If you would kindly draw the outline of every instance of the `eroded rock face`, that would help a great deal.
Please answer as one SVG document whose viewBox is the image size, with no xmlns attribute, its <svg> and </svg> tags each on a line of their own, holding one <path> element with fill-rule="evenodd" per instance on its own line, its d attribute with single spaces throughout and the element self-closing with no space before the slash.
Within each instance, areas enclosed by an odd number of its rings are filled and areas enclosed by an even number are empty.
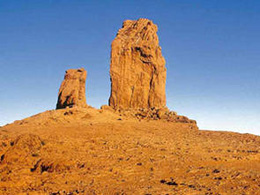
<svg viewBox="0 0 260 195">
<path fill-rule="evenodd" d="M 111 85 L 111 93 L 109 101 L 109 105 L 115 109 L 142 108 L 149 108 L 156 107 L 160 108 L 166 106 L 166 98 L 165 91 L 166 75 L 165 60 L 162 55 L 157 34 L 157 26 L 151 21 L 147 19 L 140 19 L 136 21 L 128 20 L 123 23 L 123 27 L 119 31 L 111 46 L 111 63 L 110 67 Z"/>
<path fill-rule="evenodd" d="M 86 107 L 86 102 L 85 87 L 86 83 L 87 71 L 83 68 L 79 68 L 81 69 L 71 69 L 67 70 L 63 81 L 60 87 L 59 92 L 58 101 L 56 107 L 56 109 L 66 108 L 67 106 L 70 107 L 76 106 L 81 107 Z"/>
</svg>

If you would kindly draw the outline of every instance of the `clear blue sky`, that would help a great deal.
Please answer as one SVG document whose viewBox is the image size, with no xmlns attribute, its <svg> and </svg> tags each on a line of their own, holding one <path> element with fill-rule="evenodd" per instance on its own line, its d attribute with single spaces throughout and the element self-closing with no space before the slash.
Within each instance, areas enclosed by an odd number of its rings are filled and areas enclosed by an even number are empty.
<svg viewBox="0 0 260 195">
<path fill-rule="evenodd" d="M 83 67 L 88 71 L 87 86 L 87 103 L 97 108 L 107 103 L 110 92 L 109 67 L 110 59 L 110 45 L 123 21 L 129 19 L 148 18 L 158 25 L 160 44 L 166 61 L 167 73 L 167 104 L 169 108 L 197 120 L 200 129 L 227 130 L 260 134 L 260 0 L 210 0 L 126 1 L 49 0 L 0 0 L 0 125 L 54 108 L 57 100 L 58 90 L 66 69 Z"/>
</svg>

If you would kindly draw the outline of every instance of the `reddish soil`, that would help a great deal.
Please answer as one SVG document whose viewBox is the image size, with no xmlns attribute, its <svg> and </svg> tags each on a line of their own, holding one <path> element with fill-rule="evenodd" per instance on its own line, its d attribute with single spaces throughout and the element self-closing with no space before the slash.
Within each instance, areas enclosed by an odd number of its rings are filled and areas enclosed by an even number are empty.
<svg viewBox="0 0 260 195">
<path fill-rule="evenodd" d="M 99 110 L 91 108 L 79 109 L 50 110 L 45 112 L 0 128 L 0 194 L 122 194 L 192 194 L 196 195 L 217 194 L 229 194 L 233 195 L 244 194 L 260 194 L 260 137 L 254 135 L 229 132 L 205 131 L 196 129 L 194 124 L 170 122 L 159 120 L 140 120 L 107 110 Z"/>
</svg>

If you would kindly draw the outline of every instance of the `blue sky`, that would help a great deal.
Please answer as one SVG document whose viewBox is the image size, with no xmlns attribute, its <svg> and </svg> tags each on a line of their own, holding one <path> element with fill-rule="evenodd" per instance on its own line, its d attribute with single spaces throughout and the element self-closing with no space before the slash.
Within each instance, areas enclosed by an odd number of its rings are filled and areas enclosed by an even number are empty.
<svg viewBox="0 0 260 195">
<path fill-rule="evenodd" d="M 46 110 L 55 108 L 58 90 L 66 69 L 84 67 L 88 72 L 86 91 L 88 104 L 98 108 L 103 104 L 107 104 L 110 92 L 109 68 L 110 58 L 110 45 L 123 21 L 129 19 L 148 18 L 158 25 L 158 34 L 163 54 L 166 60 L 167 74 L 167 104 L 169 108 L 197 120 L 200 129 L 225 130 L 254 133 L 260 135 L 260 13 L 260 0 L 204 0 L 134 1 L 40 0 L 0 0 L 0 126 Z"/>
</svg>

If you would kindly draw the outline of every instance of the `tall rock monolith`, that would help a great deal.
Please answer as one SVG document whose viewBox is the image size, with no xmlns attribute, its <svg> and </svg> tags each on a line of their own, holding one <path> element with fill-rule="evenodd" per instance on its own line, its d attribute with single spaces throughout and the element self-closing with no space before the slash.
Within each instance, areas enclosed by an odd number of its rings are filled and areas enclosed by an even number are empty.
<svg viewBox="0 0 260 195">
<path fill-rule="evenodd" d="M 64 79 L 61 84 L 59 91 L 57 105 L 56 104 L 56 109 L 58 109 L 77 106 L 78 107 L 85 107 L 87 106 L 86 102 L 85 87 L 86 83 L 87 71 L 83 68 L 79 68 L 81 69 L 71 69 L 67 70 L 65 74 Z"/>
<path fill-rule="evenodd" d="M 111 47 L 111 62 L 110 66 L 111 88 L 111 92 L 109 100 L 109 104 L 112 108 L 117 109 L 142 108 L 150 108 L 155 107 L 160 108 L 166 106 L 166 97 L 165 93 L 166 75 L 165 60 L 162 54 L 157 34 L 157 27 L 151 20 L 145 19 L 141 19 L 137 20 L 125 20 L 122 27 L 118 32 L 116 37 L 113 41 Z"/>
</svg>

